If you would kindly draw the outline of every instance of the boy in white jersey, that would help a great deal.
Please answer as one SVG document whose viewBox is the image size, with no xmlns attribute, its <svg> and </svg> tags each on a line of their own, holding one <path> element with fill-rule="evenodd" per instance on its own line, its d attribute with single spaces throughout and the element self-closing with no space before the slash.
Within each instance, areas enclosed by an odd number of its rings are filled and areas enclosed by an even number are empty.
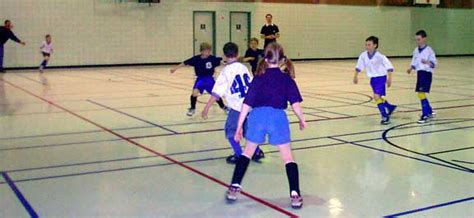
<svg viewBox="0 0 474 218">
<path fill-rule="evenodd" d="M 47 65 L 51 55 L 53 51 L 52 37 L 49 34 L 45 36 L 45 40 L 40 47 L 43 58 L 44 58 L 39 67 L 39 71 L 42 73 L 44 69 L 45 69 Z"/>
<path fill-rule="evenodd" d="M 225 44 L 223 49 L 227 64 L 221 71 L 212 90 L 212 95 L 202 113 L 202 117 L 206 120 L 210 108 L 214 103 L 222 97 L 226 97 L 227 105 L 230 109 L 225 126 L 225 134 L 234 151 L 234 154 L 229 156 L 226 161 L 231 164 L 235 164 L 238 158 L 243 153 L 239 143 L 233 138 L 237 129 L 238 121 L 243 102 L 249 88 L 249 86 L 252 80 L 252 76 L 246 66 L 238 62 L 238 53 L 239 55 L 238 46 L 234 43 L 230 42 Z M 264 157 L 264 153 L 258 148 L 253 158 L 256 162 L 257 161 Z"/>
<path fill-rule="evenodd" d="M 379 110 L 382 117 L 381 124 L 386 125 L 390 123 L 390 116 L 396 108 L 397 106 L 389 104 L 389 102 L 385 99 L 386 93 L 386 84 L 389 88 L 392 82 L 392 78 L 393 66 L 387 57 L 377 51 L 379 41 L 377 37 L 371 36 L 366 39 L 366 47 L 367 51 L 365 51 L 360 55 L 357 63 L 356 70 L 353 80 L 354 84 L 358 84 L 358 77 L 359 73 L 365 69 L 367 75 L 370 79 L 370 83 L 373 90 L 374 95 L 374 99 L 376 102 Z"/>
<path fill-rule="evenodd" d="M 416 91 L 421 103 L 422 110 L 422 114 L 418 122 L 418 123 L 422 124 L 427 122 L 434 117 L 434 113 L 432 109 L 426 96 L 430 91 L 432 80 L 432 74 L 437 64 L 437 60 L 434 52 L 431 47 L 426 44 L 426 39 L 427 35 L 424 30 L 421 30 L 416 33 L 416 39 L 418 46 L 414 51 L 411 66 L 407 71 L 409 75 L 413 69 L 417 71 L 417 78 Z"/>
</svg>

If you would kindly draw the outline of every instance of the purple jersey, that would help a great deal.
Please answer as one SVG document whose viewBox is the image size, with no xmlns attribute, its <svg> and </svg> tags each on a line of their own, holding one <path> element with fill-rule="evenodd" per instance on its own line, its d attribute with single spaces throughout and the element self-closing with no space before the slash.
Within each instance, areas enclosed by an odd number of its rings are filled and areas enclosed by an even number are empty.
<svg viewBox="0 0 474 218">
<path fill-rule="evenodd" d="M 217 67 L 221 64 L 222 58 L 217 57 L 213 56 L 212 55 L 206 58 L 202 58 L 199 54 L 185 61 L 184 62 L 185 65 L 193 66 L 197 77 L 212 77 L 214 74 L 216 66 Z"/>
<path fill-rule="evenodd" d="M 243 102 L 253 108 L 260 107 L 272 107 L 278 109 L 285 109 L 288 107 L 288 103 L 293 104 L 297 102 L 302 102 L 302 97 L 300 93 L 296 83 L 288 74 L 284 73 L 278 68 L 268 68 L 263 75 L 256 76 L 250 85 L 247 95 Z"/>
</svg>

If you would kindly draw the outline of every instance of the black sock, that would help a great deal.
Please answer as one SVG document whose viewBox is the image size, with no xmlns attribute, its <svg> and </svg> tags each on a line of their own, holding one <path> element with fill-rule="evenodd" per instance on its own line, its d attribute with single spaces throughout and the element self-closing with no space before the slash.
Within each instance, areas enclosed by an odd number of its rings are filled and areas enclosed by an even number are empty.
<svg viewBox="0 0 474 218">
<path fill-rule="evenodd" d="M 240 185 L 247 169 L 250 161 L 250 159 L 244 155 L 241 155 L 238 159 L 235 167 L 232 179 L 231 185 L 234 184 L 238 184 Z"/>
<path fill-rule="evenodd" d="M 220 108 L 224 108 L 225 106 L 224 102 L 223 102 L 222 98 L 218 100 L 217 101 L 217 102 Z"/>
<path fill-rule="evenodd" d="M 191 109 L 195 109 L 196 108 L 197 98 L 198 97 L 191 96 L 190 99 L 191 105 Z"/>
<path fill-rule="evenodd" d="M 289 185 L 290 190 L 290 194 L 291 196 L 291 191 L 296 191 L 300 196 L 299 181 L 299 177 L 298 166 L 296 163 L 292 162 L 285 164 Z"/>
</svg>

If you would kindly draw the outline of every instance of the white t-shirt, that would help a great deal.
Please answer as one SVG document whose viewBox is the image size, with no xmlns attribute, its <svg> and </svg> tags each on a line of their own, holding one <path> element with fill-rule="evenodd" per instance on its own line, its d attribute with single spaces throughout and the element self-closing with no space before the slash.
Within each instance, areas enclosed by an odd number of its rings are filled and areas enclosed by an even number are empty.
<svg viewBox="0 0 474 218">
<path fill-rule="evenodd" d="M 243 104 L 244 99 L 248 91 L 252 78 L 251 74 L 246 66 L 238 62 L 234 62 L 228 64 L 222 69 L 220 74 L 217 79 L 212 91 L 212 95 L 216 97 L 225 97 L 228 106 L 232 109 L 240 112 Z"/>
<path fill-rule="evenodd" d="M 41 46 L 40 48 L 42 52 L 44 52 L 50 54 L 53 52 L 53 45 L 52 41 L 49 45 L 46 41 L 44 41 Z"/>
<path fill-rule="evenodd" d="M 437 60 L 434 52 L 431 47 L 430 47 L 426 45 L 425 47 L 421 49 L 417 47 L 413 52 L 413 56 L 411 64 L 412 69 L 416 70 L 417 71 L 424 71 L 433 72 L 437 64 Z M 423 60 L 427 60 L 431 63 L 426 64 L 422 63 Z"/>
<path fill-rule="evenodd" d="M 392 64 L 388 59 L 387 57 L 377 51 L 373 52 L 375 53 L 371 55 L 369 55 L 368 51 L 364 51 L 359 57 L 358 61 L 357 62 L 356 71 L 359 72 L 363 71 L 365 68 L 367 76 L 371 78 L 374 77 L 378 77 L 387 75 L 387 72 L 393 72 L 394 69 Z"/>
</svg>

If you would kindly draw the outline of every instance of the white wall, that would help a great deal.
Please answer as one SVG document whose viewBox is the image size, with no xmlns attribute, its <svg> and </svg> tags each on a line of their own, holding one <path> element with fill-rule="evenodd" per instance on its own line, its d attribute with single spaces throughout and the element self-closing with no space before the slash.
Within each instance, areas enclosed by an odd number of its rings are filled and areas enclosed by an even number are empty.
<svg viewBox="0 0 474 218">
<path fill-rule="evenodd" d="M 118 3 L 114 0 L 0 0 L 0 19 L 11 19 L 15 25 L 14 31 L 18 37 L 29 44 L 24 47 L 9 41 L 6 46 L 5 67 L 25 67 L 38 65 L 41 57 L 38 48 L 46 33 L 52 33 L 56 51 L 52 58 L 51 64 L 56 66 L 77 65 L 140 63 L 158 63 L 179 62 L 193 54 L 192 12 L 196 10 L 216 11 L 217 25 L 217 54 L 220 55 L 222 46 L 229 40 L 229 11 L 249 11 L 252 15 L 252 36 L 258 36 L 265 14 L 270 13 L 274 14 L 274 22 L 279 25 L 282 37 L 279 41 L 284 45 L 289 56 L 293 58 L 312 58 L 355 57 L 363 50 L 364 39 L 371 34 L 381 37 L 381 51 L 390 56 L 409 56 L 414 47 L 413 34 L 418 28 L 425 28 L 430 36 L 431 44 L 439 54 L 474 54 L 474 31 L 472 22 L 474 18 L 473 10 L 461 9 L 443 9 L 396 7 L 372 7 L 298 4 L 238 3 L 228 2 L 224 3 L 177 0 L 162 0 L 162 3 L 150 7 L 146 4 L 130 3 Z"/>
</svg>

